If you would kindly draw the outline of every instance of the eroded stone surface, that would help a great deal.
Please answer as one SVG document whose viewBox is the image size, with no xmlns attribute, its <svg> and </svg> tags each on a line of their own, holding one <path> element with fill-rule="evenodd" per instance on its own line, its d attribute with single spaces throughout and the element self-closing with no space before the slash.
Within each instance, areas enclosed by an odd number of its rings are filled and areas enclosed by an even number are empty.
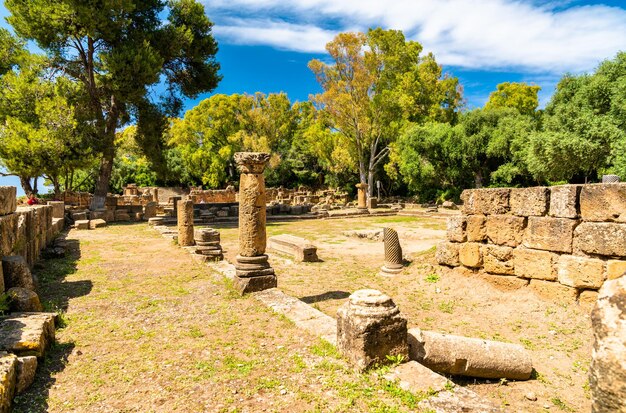
<svg viewBox="0 0 626 413">
<path fill-rule="evenodd" d="M 17 357 L 12 354 L 8 354 L 4 352 L 0 352 L 0 413 L 7 413 L 11 412 L 11 405 L 13 397 L 15 393 L 15 388 L 17 377 Z"/>
<path fill-rule="evenodd" d="M 9 306 L 11 311 L 16 312 L 41 312 L 43 309 L 38 296 L 34 291 L 24 288 L 18 287 L 8 289 L 7 294 L 9 298 Z"/>
<path fill-rule="evenodd" d="M 554 186 L 550 188 L 550 202 L 549 215 L 554 217 L 565 218 L 578 218 L 579 199 L 578 196 L 582 187 L 581 185 L 562 185 L 560 186 Z"/>
<path fill-rule="evenodd" d="M 492 215 L 487 217 L 486 224 L 486 235 L 489 242 L 498 245 L 515 247 L 522 242 L 526 220 L 525 218 L 508 215 Z"/>
<path fill-rule="evenodd" d="M 2 258 L 2 271 L 4 279 L 4 285 L 5 289 L 9 289 L 15 287 L 23 288 L 34 291 L 34 284 L 32 275 L 28 264 L 22 256 L 6 256 Z"/>
<path fill-rule="evenodd" d="M 626 350 L 626 276 L 613 280 L 607 281 L 600 291 L 597 303 L 592 312 L 591 317 L 594 333 L 594 344 L 592 352 L 592 360 L 590 368 L 590 383 L 592 398 L 592 412 L 626 412 Z"/>
<path fill-rule="evenodd" d="M 392 274 L 399 273 L 403 267 L 403 260 L 402 249 L 399 240 L 398 233 L 394 230 L 390 228 L 384 228 L 385 262 L 381 269 L 383 273 Z"/>
<path fill-rule="evenodd" d="M 529 217 L 523 243 L 526 247 L 534 249 L 571 253 L 572 251 L 573 232 L 577 222 L 576 220 L 561 218 L 551 218 Z"/>
<path fill-rule="evenodd" d="M 102 228 L 107 226 L 107 222 L 103 219 L 91 219 L 89 222 L 89 228 L 91 229 Z"/>
<path fill-rule="evenodd" d="M 555 302 L 572 303 L 576 301 L 577 295 L 577 289 L 563 285 L 557 282 L 535 279 L 531 279 L 528 286 L 534 293 L 543 298 Z"/>
<path fill-rule="evenodd" d="M 472 242 L 481 242 L 486 240 L 486 217 L 483 215 L 470 215 L 466 217 L 466 229 L 467 241 Z"/>
<path fill-rule="evenodd" d="M 556 281 L 557 277 L 555 263 L 558 258 L 558 255 L 547 251 L 536 250 L 530 249 L 518 248 L 514 250 L 515 275 L 519 277 Z"/>
<path fill-rule="evenodd" d="M 461 244 L 444 241 L 437 245 L 436 254 L 436 259 L 438 263 L 442 265 L 453 266 L 460 266 L 459 255 L 459 251 Z"/>
<path fill-rule="evenodd" d="M 75 228 L 78 230 L 88 230 L 89 228 L 89 220 L 87 219 L 78 219 L 80 220 L 75 220 L 74 224 L 74 228 Z"/>
<path fill-rule="evenodd" d="M 576 288 L 584 288 L 599 289 L 604 281 L 605 277 L 604 261 L 597 259 L 584 257 L 565 255 L 559 257 L 557 266 L 558 280 L 561 284 Z"/>
<path fill-rule="evenodd" d="M 582 219 L 586 221 L 605 221 L 626 222 L 626 183 L 619 183 L 615 184 L 602 184 L 584 185 L 580 194 L 580 210 Z"/>
<path fill-rule="evenodd" d="M 618 278 L 622 276 L 626 273 L 626 261 L 622 260 L 608 260 L 606 264 L 606 278 L 610 280 Z"/>
<path fill-rule="evenodd" d="M 0 350 L 8 351 L 19 356 L 30 356 L 43 357 L 47 349 L 54 340 L 55 334 L 55 330 L 54 323 L 55 315 L 51 313 L 13 313 L 8 316 L 0 317 Z"/>
<path fill-rule="evenodd" d="M 12 186 L 0 186 L 0 215 L 6 215 L 14 213 L 16 210 L 17 205 L 16 200 L 16 187 Z"/>
<path fill-rule="evenodd" d="M 38 364 L 36 356 L 27 356 L 25 357 L 19 357 L 17 360 L 17 369 L 16 390 L 16 394 L 20 394 L 26 390 L 34 381 L 37 367 Z"/>
<path fill-rule="evenodd" d="M 482 266 L 483 261 L 481 251 L 481 244 L 468 242 L 461 245 L 459 252 L 459 260 L 463 266 L 475 268 Z"/>
<path fill-rule="evenodd" d="M 461 215 L 456 216 L 448 217 L 447 224 L 447 240 L 454 242 L 464 242 L 467 240 L 466 231 L 466 217 Z"/>
<path fill-rule="evenodd" d="M 287 234 L 282 234 L 268 238 L 268 249 L 276 251 L 293 256 L 294 260 L 298 262 L 314 262 L 318 261 L 317 252 L 317 247 L 307 240 L 303 238 Z"/>
<path fill-rule="evenodd" d="M 546 214 L 548 210 L 549 190 L 547 187 L 532 187 L 528 188 L 515 188 L 511 189 L 510 198 L 510 210 L 512 214 L 520 216 L 542 216 Z"/>
<path fill-rule="evenodd" d="M 507 275 L 514 275 L 514 267 L 513 248 L 504 246 L 488 245 L 483 245 L 481 248 L 483 259 L 484 270 L 489 273 Z"/>
<path fill-rule="evenodd" d="M 377 363 L 383 364 L 388 362 L 387 356 L 397 356 L 408 357 L 407 332 L 407 320 L 400 315 L 400 311 L 390 297 L 376 290 L 359 290 L 351 295 L 348 302 L 338 309 L 337 316 L 337 344 L 338 348 L 355 368 L 363 370 Z"/>
<path fill-rule="evenodd" d="M 574 235 L 574 244 L 575 250 L 583 252 L 587 254 L 595 254 L 609 256 L 626 257 L 626 224 L 590 222 L 582 222 L 576 229 Z"/>
<path fill-rule="evenodd" d="M 182 200 L 177 202 L 177 213 L 178 235 L 178 245 L 183 246 L 190 246 L 194 245 L 194 235 L 193 212 L 193 201 L 189 200 Z"/>
<path fill-rule="evenodd" d="M 463 202 L 462 213 L 470 215 L 475 214 L 489 215 L 496 214 L 506 214 L 509 210 L 509 203 L 510 189 L 504 188 L 490 188 L 488 189 L 474 189 L 464 190 L 461 195 Z"/>
</svg>

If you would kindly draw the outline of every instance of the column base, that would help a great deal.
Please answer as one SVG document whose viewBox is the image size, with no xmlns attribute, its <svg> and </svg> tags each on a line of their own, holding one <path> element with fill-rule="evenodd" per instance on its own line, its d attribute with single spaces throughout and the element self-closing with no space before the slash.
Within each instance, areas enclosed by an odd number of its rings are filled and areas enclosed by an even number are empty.
<svg viewBox="0 0 626 413">
<path fill-rule="evenodd" d="M 385 263 L 381 268 L 381 274 L 384 275 L 388 275 L 397 274 L 403 271 L 404 267 L 402 264 L 395 264 Z"/>
<path fill-rule="evenodd" d="M 277 287 L 277 276 L 273 275 L 267 275 L 248 277 L 242 277 L 236 276 L 234 280 L 234 286 L 237 291 L 242 295 L 254 292 L 261 291 L 268 289 Z"/>
<path fill-rule="evenodd" d="M 264 254 L 260 256 L 250 257 L 237 256 L 235 265 L 236 275 L 234 283 L 236 288 L 242 295 L 253 292 L 260 291 L 271 288 L 277 287 L 277 279 L 275 275 L 274 270 L 268 263 L 268 256 Z"/>
</svg>

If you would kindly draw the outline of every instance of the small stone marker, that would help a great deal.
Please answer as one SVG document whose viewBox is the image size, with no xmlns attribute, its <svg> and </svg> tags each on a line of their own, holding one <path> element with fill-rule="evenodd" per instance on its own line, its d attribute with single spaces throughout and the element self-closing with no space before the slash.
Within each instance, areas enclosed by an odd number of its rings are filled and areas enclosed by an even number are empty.
<svg viewBox="0 0 626 413">
<path fill-rule="evenodd" d="M 531 377 L 532 369 L 532 361 L 529 353 L 520 345 L 438 333 L 415 328 L 408 331 L 408 340 L 410 348 L 410 358 L 417 361 L 429 368 L 440 373 L 494 379 L 504 378 L 518 380 L 527 380 Z"/>
<path fill-rule="evenodd" d="M 390 228 L 384 228 L 384 236 L 383 236 L 385 252 L 385 262 L 381 269 L 383 274 L 396 274 L 401 272 L 403 268 L 402 248 L 401 248 L 397 232 Z"/>
<path fill-rule="evenodd" d="M 89 228 L 89 220 L 87 219 L 82 219 L 80 220 L 76 220 L 74 224 L 74 227 L 79 230 L 88 230 Z"/>
<path fill-rule="evenodd" d="M 591 318 L 594 334 L 594 345 L 592 351 L 592 360 L 590 368 L 590 383 L 592 398 L 592 413 L 609 412 L 626 412 L 626 274 L 621 277 L 613 280 L 606 281 L 600 290 L 597 303 L 591 314 Z"/>
<path fill-rule="evenodd" d="M 285 234 L 274 236 L 268 238 L 268 248 L 286 254 L 292 255 L 297 262 L 314 262 L 318 261 L 317 252 L 317 247 L 307 240 L 303 238 Z"/>
<path fill-rule="evenodd" d="M 340 308 L 337 313 L 337 347 L 351 363 L 359 370 L 364 370 L 377 363 L 388 363 L 387 355 L 408 358 L 407 329 L 407 320 L 400 315 L 400 311 L 390 297 L 376 290 L 366 289 L 356 291 L 349 297 L 349 301 Z"/>
<path fill-rule="evenodd" d="M 236 258 L 235 266 L 236 270 L 235 285 L 238 290 L 242 294 L 273 288 L 277 286 L 277 280 L 273 269 L 268 262 L 268 257 L 265 253 L 266 245 L 266 204 L 265 183 L 263 173 L 270 156 L 268 153 L 248 152 L 237 152 L 235 156 L 235 160 L 241 172 L 239 191 L 239 253 Z"/>
<path fill-rule="evenodd" d="M 190 246 L 194 245 L 193 203 L 191 200 L 182 200 L 177 202 L 178 235 L 178 246 Z"/>
</svg>

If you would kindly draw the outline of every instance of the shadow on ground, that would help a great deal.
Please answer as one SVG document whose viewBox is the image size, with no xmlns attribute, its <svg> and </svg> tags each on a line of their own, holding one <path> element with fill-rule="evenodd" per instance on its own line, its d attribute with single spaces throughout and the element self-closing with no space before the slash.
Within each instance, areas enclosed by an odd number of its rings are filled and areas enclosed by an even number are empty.
<svg viewBox="0 0 626 413">
<path fill-rule="evenodd" d="M 300 300 L 308 304 L 311 304 L 323 301 L 332 300 L 344 299 L 350 296 L 350 293 L 343 291 L 330 291 L 322 294 L 317 294 L 319 295 L 301 297 Z"/>
</svg>

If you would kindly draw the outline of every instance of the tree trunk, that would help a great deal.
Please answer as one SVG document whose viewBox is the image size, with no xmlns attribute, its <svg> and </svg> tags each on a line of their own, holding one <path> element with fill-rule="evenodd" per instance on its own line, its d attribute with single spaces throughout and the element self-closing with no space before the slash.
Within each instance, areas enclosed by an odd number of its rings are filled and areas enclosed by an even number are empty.
<svg viewBox="0 0 626 413">
<path fill-rule="evenodd" d="M 105 205 L 105 200 L 108 193 L 109 192 L 110 180 L 112 173 L 113 162 L 115 154 L 115 150 L 112 138 L 109 144 L 104 151 L 100 164 L 99 172 L 93 198 L 90 207 L 91 210 L 103 209 Z"/>
<path fill-rule="evenodd" d="M 483 186 L 483 179 L 482 172 L 483 171 L 479 170 L 475 173 L 474 177 L 475 183 L 475 188 L 482 188 Z"/>
<path fill-rule="evenodd" d="M 374 168 L 370 167 L 370 168 L 368 172 L 368 179 L 367 183 L 368 185 L 367 198 L 369 199 L 373 196 L 374 180 Z"/>
<path fill-rule="evenodd" d="M 34 193 L 33 189 L 31 185 L 30 180 L 31 178 L 27 176 L 19 176 L 20 182 L 21 185 L 27 197 Z"/>
</svg>

